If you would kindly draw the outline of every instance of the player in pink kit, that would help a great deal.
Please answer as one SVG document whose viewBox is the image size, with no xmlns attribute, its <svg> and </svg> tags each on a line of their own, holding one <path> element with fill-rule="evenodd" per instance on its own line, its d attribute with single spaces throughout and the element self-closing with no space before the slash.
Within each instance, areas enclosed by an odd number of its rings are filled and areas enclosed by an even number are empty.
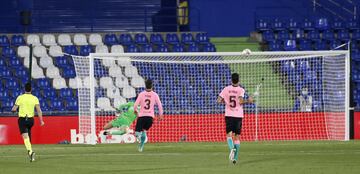
<svg viewBox="0 0 360 174">
<path fill-rule="evenodd" d="M 232 84 L 224 88 L 219 95 L 218 99 L 218 103 L 225 103 L 225 121 L 226 125 L 227 141 L 229 148 L 230 152 L 229 159 L 235 164 L 236 164 L 240 147 L 240 137 L 242 125 L 242 119 L 244 115 L 243 110 L 243 104 L 249 103 L 253 103 L 252 97 L 249 97 L 247 101 L 244 98 L 245 90 L 239 86 L 239 74 L 233 73 L 231 77 L 232 79 Z M 233 134 L 235 134 L 234 137 L 235 141 L 233 143 Z"/>
<path fill-rule="evenodd" d="M 163 120 L 163 109 L 162 104 L 159 97 L 157 93 L 153 91 L 153 82 L 150 80 L 146 80 L 145 84 L 146 88 L 145 91 L 141 92 L 138 96 L 135 102 L 134 106 L 134 110 L 135 114 L 137 114 L 138 117 L 135 129 L 135 134 L 139 141 L 140 139 L 140 143 L 138 147 L 139 152 L 142 152 L 144 147 L 145 141 L 147 138 L 146 131 L 150 129 L 152 125 L 153 121 L 154 116 L 155 118 L 154 110 L 155 104 L 156 104 L 159 110 L 159 120 Z M 140 104 L 140 111 L 138 111 L 138 107 Z"/>
</svg>

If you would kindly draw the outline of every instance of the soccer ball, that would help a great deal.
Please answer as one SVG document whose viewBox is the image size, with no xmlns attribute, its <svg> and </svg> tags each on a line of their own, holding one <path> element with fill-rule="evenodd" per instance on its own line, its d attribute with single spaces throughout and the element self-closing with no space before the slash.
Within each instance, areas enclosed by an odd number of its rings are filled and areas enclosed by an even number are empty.
<svg viewBox="0 0 360 174">
<path fill-rule="evenodd" d="M 246 55 L 250 55 L 251 54 L 251 50 L 249 49 L 244 49 L 242 52 L 242 54 Z"/>
</svg>

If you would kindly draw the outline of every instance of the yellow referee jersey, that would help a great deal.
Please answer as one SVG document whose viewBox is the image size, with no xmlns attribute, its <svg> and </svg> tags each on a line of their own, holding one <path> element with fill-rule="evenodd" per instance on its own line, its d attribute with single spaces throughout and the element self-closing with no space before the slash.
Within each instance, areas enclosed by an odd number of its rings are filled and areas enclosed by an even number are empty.
<svg viewBox="0 0 360 174">
<path fill-rule="evenodd" d="M 35 105 L 39 104 L 39 101 L 37 97 L 31 94 L 23 94 L 19 96 L 18 96 L 16 100 L 15 105 L 19 106 L 19 117 L 34 117 L 34 113 Z"/>
</svg>

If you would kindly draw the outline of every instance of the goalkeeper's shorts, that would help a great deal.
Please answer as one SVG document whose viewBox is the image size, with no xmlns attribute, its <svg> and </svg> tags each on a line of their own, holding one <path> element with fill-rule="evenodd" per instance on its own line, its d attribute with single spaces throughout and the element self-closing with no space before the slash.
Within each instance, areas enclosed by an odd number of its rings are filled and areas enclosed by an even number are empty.
<svg viewBox="0 0 360 174">
<path fill-rule="evenodd" d="M 120 118 L 113 120 L 111 123 L 113 127 L 119 127 L 126 126 L 130 126 L 130 124 L 128 120 L 123 118 Z"/>
</svg>

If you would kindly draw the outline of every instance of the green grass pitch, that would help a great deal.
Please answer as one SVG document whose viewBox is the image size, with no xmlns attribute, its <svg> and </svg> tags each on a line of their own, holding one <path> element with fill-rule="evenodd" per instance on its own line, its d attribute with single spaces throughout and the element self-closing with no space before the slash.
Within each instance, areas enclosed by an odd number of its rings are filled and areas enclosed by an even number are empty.
<svg viewBox="0 0 360 174">
<path fill-rule="evenodd" d="M 241 144 L 240 159 L 237 165 L 230 164 L 228 160 L 228 151 L 226 143 L 170 143 L 146 144 L 145 151 L 141 153 L 137 152 L 136 144 L 122 144 L 100 145 L 93 146 L 89 145 L 34 145 L 33 147 L 37 154 L 37 161 L 30 163 L 25 153 L 24 146 L 20 145 L 12 146 L 0 146 L 0 173 L 5 174 L 15 173 L 18 174 L 76 174 L 98 174 L 102 173 L 106 174 L 110 173 L 129 174 L 135 173 L 178 174 L 205 174 L 220 173 L 218 174 L 253 173 L 260 174 L 265 173 L 288 174 L 307 174 L 360 173 L 360 141 L 337 142 L 321 141 L 293 141 L 291 142 L 245 142 Z"/>
</svg>

